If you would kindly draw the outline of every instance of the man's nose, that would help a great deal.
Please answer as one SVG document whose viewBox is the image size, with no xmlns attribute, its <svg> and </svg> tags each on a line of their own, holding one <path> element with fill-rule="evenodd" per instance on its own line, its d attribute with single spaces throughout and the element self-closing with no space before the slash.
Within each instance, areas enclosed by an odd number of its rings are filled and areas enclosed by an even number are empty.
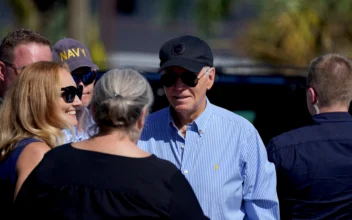
<svg viewBox="0 0 352 220">
<path fill-rule="evenodd" d="M 180 88 L 184 88 L 185 86 L 185 85 L 181 79 L 182 78 L 178 77 L 174 86 L 174 88 L 179 89 Z"/>
<path fill-rule="evenodd" d="M 78 86 L 82 85 L 84 88 L 85 86 L 83 82 L 82 79 L 79 79 L 77 84 Z"/>
</svg>

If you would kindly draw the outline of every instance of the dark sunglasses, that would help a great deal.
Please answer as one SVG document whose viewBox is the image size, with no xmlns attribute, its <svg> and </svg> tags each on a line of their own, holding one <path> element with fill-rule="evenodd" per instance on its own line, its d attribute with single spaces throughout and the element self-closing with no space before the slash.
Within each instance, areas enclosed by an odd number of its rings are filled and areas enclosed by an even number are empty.
<svg viewBox="0 0 352 220">
<path fill-rule="evenodd" d="M 82 97 L 83 90 L 83 86 L 81 85 L 77 87 L 79 88 L 73 87 L 75 86 L 70 86 L 62 88 L 61 87 L 61 91 L 64 91 L 61 93 L 61 97 L 65 100 L 66 103 L 72 103 L 74 101 L 76 94 L 80 100 Z"/>
<path fill-rule="evenodd" d="M 5 61 L 2 61 L 6 66 L 12 68 L 14 70 L 15 74 L 16 75 L 17 75 L 26 67 L 17 67 L 13 64 Z"/>
<path fill-rule="evenodd" d="M 180 74 L 174 73 L 176 72 L 171 72 L 169 71 L 163 74 L 162 74 L 160 79 L 163 86 L 166 87 L 170 87 L 174 85 L 177 81 L 178 78 L 180 78 L 183 83 L 187 86 L 191 87 L 195 87 L 198 83 L 199 79 L 200 79 L 211 69 L 209 68 L 201 75 L 203 76 L 198 77 L 197 73 L 192 72 L 188 71 L 184 72 Z"/>
<path fill-rule="evenodd" d="M 91 71 L 86 73 L 80 74 L 73 74 L 72 76 L 74 80 L 78 85 L 79 81 L 82 81 L 84 85 L 88 85 L 92 83 L 96 78 L 96 71 Z"/>
</svg>

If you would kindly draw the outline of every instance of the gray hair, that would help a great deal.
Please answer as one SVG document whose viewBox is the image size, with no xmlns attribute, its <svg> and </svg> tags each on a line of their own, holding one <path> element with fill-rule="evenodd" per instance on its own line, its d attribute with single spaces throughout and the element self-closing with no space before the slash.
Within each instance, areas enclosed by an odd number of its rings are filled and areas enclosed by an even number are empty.
<svg viewBox="0 0 352 220">
<path fill-rule="evenodd" d="M 131 69 L 114 69 L 107 72 L 100 78 L 95 86 L 91 102 L 91 105 L 94 110 L 94 114 L 93 116 L 96 123 L 96 127 L 97 135 L 101 135 L 109 133 L 112 131 L 117 130 L 123 131 L 131 140 L 136 141 L 138 140 L 140 133 L 135 126 L 143 111 L 145 109 L 149 110 L 153 102 L 153 93 L 149 82 L 140 74 L 136 71 Z"/>
</svg>

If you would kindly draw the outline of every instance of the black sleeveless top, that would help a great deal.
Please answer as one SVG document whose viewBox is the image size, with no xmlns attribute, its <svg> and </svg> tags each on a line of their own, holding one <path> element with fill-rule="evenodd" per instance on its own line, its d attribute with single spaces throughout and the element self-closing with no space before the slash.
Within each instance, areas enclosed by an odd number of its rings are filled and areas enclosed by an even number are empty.
<svg viewBox="0 0 352 220">
<path fill-rule="evenodd" d="M 39 142 L 41 141 L 33 138 L 25 138 L 18 142 L 15 148 L 9 155 L 6 159 L 0 162 L 0 203 L 1 217 L 3 214 L 3 212 L 10 213 L 10 209 L 13 203 L 15 188 L 17 180 L 17 173 L 16 169 L 17 161 L 24 148 L 31 143 L 35 142 Z"/>
<path fill-rule="evenodd" d="M 47 153 L 41 162 L 29 176 L 20 191 L 15 202 L 15 211 L 18 219 L 26 218 L 31 219 L 139 219 L 207 219 L 204 215 L 193 191 L 183 174 L 170 162 L 158 158 L 154 155 L 143 158 L 131 158 L 78 149 L 67 144 L 55 148 Z"/>
</svg>

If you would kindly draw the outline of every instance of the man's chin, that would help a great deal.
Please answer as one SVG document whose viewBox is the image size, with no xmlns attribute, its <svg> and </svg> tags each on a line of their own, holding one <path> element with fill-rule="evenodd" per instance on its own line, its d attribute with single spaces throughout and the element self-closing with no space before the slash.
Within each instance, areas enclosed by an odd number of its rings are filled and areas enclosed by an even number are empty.
<svg viewBox="0 0 352 220">
<path fill-rule="evenodd" d="M 90 99 L 86 98 L 87 97 L 82 97 L 81 101 L 82 103 L 81 107 L 82 106 L 84 108 L 88 106 L 90 102 Z"/>
<path fill-rule="evenodd" d="M 173 107 L 176 112 L 181 113 L 189 112 L 190 110 L 188 106 L 184 105 L 174 105 Z"/>
</svg>

